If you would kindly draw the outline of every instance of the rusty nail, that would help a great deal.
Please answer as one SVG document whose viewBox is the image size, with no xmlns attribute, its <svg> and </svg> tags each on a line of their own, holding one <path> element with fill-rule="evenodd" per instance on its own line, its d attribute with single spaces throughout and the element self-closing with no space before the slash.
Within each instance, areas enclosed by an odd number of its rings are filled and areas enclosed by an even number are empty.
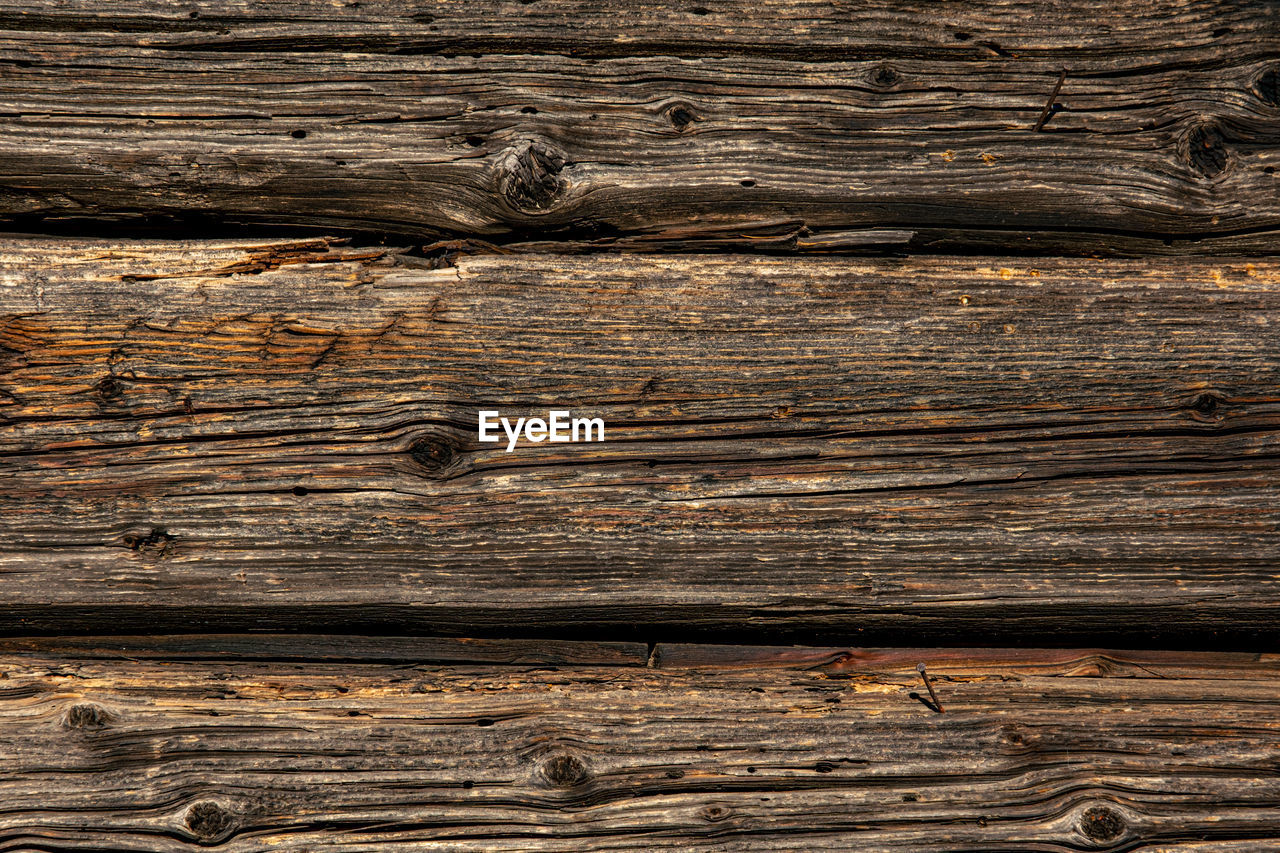
<svg viewBox="0 0 1280 853">
<path fill-rule="evenodd" d="M 932 684 L 926 672 L 926 668 L 924 663 L 919 663 L 916 667 L 922 678 L 927 689 L 934 708 L 938 713 L 945 713 L 939 701 Z"/>
</svg>

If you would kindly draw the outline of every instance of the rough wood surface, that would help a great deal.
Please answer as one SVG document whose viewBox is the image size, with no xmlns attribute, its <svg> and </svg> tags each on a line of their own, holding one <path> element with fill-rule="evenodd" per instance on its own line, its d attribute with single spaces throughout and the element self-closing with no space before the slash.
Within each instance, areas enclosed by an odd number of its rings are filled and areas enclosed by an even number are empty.
<svg viewBox="0 0 1280 853">
<path fill-rule="evenodd" d="M 173 222 L 196 232 L 211 220 L 289 223 L 414 235 L 475 235 L 510 243 L 551 238 L 607 246 L 689 249 L 728 241 L 785 251 L 858 251 L 867 245 L 866 229 L 895 233 L 880 247 L 1092 252 L 1274 251 L 1280 246 L 1279 25 L 1273 4 L 1156 2 L 967 3 L 708 0 L 706 4 L 575 2 L 172 2 L 148 0 L 106 4 L 4 0 L 0 19 L 0 221 L 40 231 L 66 221 Z"/>
<path fill-rule="evenodd" d="M 185 660 L 286 661 L 317 663 L 374 663 L 389 664 L 591 666 L 646 666 L 653 652 L 643 643 L 571 641 L 518 638 L 495 639 L 419 636 L 320 635 L 273 633 L 214 634 L 85 636 L 0 638 L 0 655 L 51 654 L 83 660 L 136 660 L 140 659 Z M 675 653 L 691 663 L 706 653 L 701 646 L 690 645 Z M 828 650 L 812 650 L 810 654 L 833 654 Z"/>
<path fill-rule="evenodd" d="M 263 244 L 8 241 L 0 247 L 0 582 L 2 630 L 225 631 L 259 628 L 533 633 L 590 630 L 598 637 L 651 641 L 682 631 L 908 632 L 922 646 L 969 636 L 1051 636 L 1056 644 L 1096 636 L 1168 641 L 1275 636 L 1277 523 L 1275 431 L 1280 424 L 1280 264 L 1262 261 L 779 260 L 725 256 L 470 257 L 441 270 L 414 256 L 309 241 Z M 606 420 L 604 444 L 521 444 L 513 453 L 475 440 L 478 409 L 528 416 L 563 407 Z"/>
<path fill-rule="evenodd" d="M 176 851 L 199 845 L 230 851 L 305 850 L 523 850 L 1198 851 L 1265 851 L 1279 846 L 1280 669 L 1274 656 L 1105 652 L 846 650 L 706 650 L 715 667 L 449 667 L 164 660 L 145 647 L 135 662 L 87 660 L 64 654 L 60 642 L 0 652 L 0 784 L 3 849 Z M 925 661 L 945 713 L 926 705 L 916 660 Z"/>
</svg>

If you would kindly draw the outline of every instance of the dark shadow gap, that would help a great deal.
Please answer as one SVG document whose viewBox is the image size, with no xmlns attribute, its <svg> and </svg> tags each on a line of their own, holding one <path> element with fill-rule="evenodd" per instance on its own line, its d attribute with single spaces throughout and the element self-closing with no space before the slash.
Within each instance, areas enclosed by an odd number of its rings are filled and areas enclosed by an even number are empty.
<svg viewBox="0 0 1280 853">
<path fill-rule="evenodd" d="M 328 636 L 454 638 L 654 644 L 790 645 L 862 648 L 1090 648 L 1265 652 L 1280 652 L 1280 628 L 1270 608 L 1239 605 L 1213 613 L 1173 606 L 1122 605 L 1085 607 L 1067 603 L 1032 608 L 993 604 L 959 613 L 945 607 L 918 608 L 910 615 L 866 608 L 856 613 L 769 611 L 744 607 L 673 606 L 652 608 L 620 606 L 490 609 L 453 607 L 411 608 L 396 605 L 241 607 L 188 606 L 10 607 L 0 621 L 0 637 L 111 636 L 210 634 L 320 634 Z"/>
</svg>

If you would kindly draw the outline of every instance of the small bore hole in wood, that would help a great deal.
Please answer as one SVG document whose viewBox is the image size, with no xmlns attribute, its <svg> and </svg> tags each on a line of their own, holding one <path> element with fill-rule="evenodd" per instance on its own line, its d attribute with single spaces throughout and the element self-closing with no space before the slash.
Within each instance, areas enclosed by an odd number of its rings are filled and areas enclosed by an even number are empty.
<svg viewBox="0 0 1280 853">
<path fill-rule="evenodd" d="M 301 129 L 297 129 L 292 131 L 290 135 L 295 139 L 304 139 L 308 136 L 307 131 Z"/>
</svg>

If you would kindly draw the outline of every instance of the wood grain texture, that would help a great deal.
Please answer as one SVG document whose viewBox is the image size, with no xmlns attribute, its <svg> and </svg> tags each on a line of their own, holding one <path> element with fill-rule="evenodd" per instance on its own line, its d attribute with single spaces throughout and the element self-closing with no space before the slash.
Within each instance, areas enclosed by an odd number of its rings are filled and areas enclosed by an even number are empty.
<svg viewBox="0 0 1280 853">
<path fill-rule="evenodd" d="M 868 229 L 903 233 L 888 248 L 1063 252 L 1274 252 L 1279 245 L 1280 26 L 1271 3 L 1124 2 L 1102 11 L 1093 3 L 812 2 L 604 3 L 425 2 L 278 3 L 132 1 L 101 8 L 71 1 L 3 2 L 0 18 L 0 220 L 35 231 L 72 223 L 169 221 L 197 232 L 211 222 L 279 223 L 515 242 L 554 240 L 601 246 L 692 249 L 765 231 L 756 244 L 783 251 L 863 251 Z"/>
<path fill-rule="evenodd" d="M 643 643 L 571 641 L 518 638 L 476 638 L 413 636 L 326 635 L 260 632 L 256 633 L 111 636 L 17 637 L 0 638 L 0 655 L 54 654 L 87 661 L 156 659 L 170 661 L 221 660 L 359 664 L 597 666 L 619 667 L 647 665 L 652 653 Z M 700 646 L 682 647 L 681 655 L 690 662 L 704 653 Z"/>
<path fill-rule="evenodd" d="M 679 631 L 804 631 L 836 636 L 904 630 L 921 646 L 971 636 L 1116 637 L 1166 642 L 1275 636 L 1277 522 L 1275 430 L 1280 423 L 1280 265 L 1260 260 L 1148 261 L 781 260 L 724 256 L 467 257 L 447 269 L 394 251 L 309 242 L 250 244 L 6 241 L 0 249 L 0 419 L 3 630 L 207 631 L 411 629 L 480 634 L 593 631 L 595 636 L 652 642 Z M 478 409 L 525 417 L 561 407 L 606 420 L 604 444 L 522 444 L 513 453 L 475 440 Z"/>
<path fill-rule="evenodd" d="M 833 658 L 822 650 L 751 650 L 715 649 L 716 667 L 387 666 L 172 660 L 98 661 L 64 655 L 59 643 L 0 655 L 0 739 L 3 849 L 172 851 L 204 846 L 225 850 L 529 850 L 1198 851 L 1264 851 L 1279 846 L 1280 669 L 1274 656 L 1082 651 L 955 651 L 927 660 L 945 714 L 924 705 L 914 650 L 847 649 Z"/>
</svg>

